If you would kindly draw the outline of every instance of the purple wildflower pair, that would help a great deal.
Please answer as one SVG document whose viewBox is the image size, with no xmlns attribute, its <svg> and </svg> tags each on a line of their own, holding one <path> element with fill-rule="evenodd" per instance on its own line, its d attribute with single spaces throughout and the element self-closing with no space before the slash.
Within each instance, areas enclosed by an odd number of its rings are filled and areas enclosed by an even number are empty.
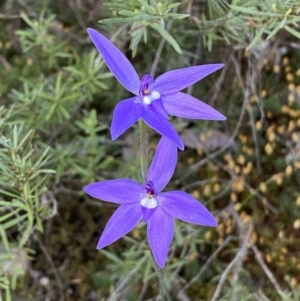
<svg viewBox="0 0 300 301">
<path fill-rule="evenodd" d="M 83 188 L 86 193 L 96 198 L 121 205 L 112 216 L 108 222 L 97 245 L 97 249 L 104 248 L 128 233 L 141 221 L 148 224 L 147 229 L 149 243 L 156 262 L 163 269 L 174 232 L 174 218 L 187 222 L 205 226 L 216 226 L 217 224 L 212 214 L 198 201 L 183 191 L 161 192 L 173 175 L 177 160 L 177 147 L 184 150 L 184 146 L 177 133 L 168 120 L 170 115 L 186 118 L 214 120 L 226 120 L 223 115 L 204 103 L 186 94 L 179 91 L 195 83 L 215 71 L 223 67 L 223 64 L 216 64 L 197 66 L 170 71 L 163 74 L 155 80 L 148 74 L 142 76 L 141 81 L 135 70 L 123 53 L 105 37 L 93 29 L 88 29 L 89 35 L 109 69 L 123 86 L 136 96 L 120 101 L 114 110 L 111 128 L 111 136 L 114 141 L 139 119 L 143 119 L 146 124 L 162 135 L 149 170 L 146 183 L 141 185 L 129 179 L 108 180 L 91 184 Z"/>
</svg>

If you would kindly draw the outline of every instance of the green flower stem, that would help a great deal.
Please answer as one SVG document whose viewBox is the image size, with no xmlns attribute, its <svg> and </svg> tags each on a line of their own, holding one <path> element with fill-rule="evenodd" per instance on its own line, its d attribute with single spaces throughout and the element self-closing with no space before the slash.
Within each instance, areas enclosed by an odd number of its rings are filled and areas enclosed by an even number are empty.
<svg viewBox="0 0 300 301">
<path fill-rule="evenodd" d="M 171 301 L 171 298 L 169 294 L 168 289 L 164 281 L 163 276 L 163 270 L 158 266 L 152 253 L 151 251 L 152 260 L 154 269 L 159 281 L 159 289 L 160 295 L 163 299 L 161 300 L 167 301 Z M 150 249 L 150 246 L 149 247 Z"/>
<path fill-rule="evenodd" d="M 142 119 L 139 119 L 138 124 L 139 122 L 139 127 L 140 149 L 140 159 L 141 171 L 144 184 L 145 182 L 146 184 L 148 169 L 148 152 L 147 148 L 148 146 L 147 127 L 145 123 L 144 123 Z M 160 293 L 163 298 L 163 300 L 171 301 L 168 291 L 163 279 L 163 272 L 157 264 L 154 258 L 152 253 L 151 252 L 152 258 L 153 266 L 159 280 Z"/>
<path fill-rule="evenodd" d="M 147 136 L 147 129 L 146 125 L 141 118 L 138 122 L 139 123 L 140 143 L 140 159 L 141 171 L 144 184 L 145 183 L 147 179 L 148 166 L 148 162 L 147 143 L 148 145 Z"/>
</svg>

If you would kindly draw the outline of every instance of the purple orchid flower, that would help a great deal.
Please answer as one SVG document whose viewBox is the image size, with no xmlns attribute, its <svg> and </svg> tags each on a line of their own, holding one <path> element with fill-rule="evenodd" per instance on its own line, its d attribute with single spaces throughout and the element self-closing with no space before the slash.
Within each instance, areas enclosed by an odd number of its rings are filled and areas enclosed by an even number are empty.
<svg viewBox="0 0 300 301">
<path fill-rule="evenodd" d="M 121 205 L 114 213 L 108 222 L 97 245 L 97 249 L 101 249 L 109 245 L 128 233 L 142 220 L 148 224 L 147 229 L 147 233 L 150 246 L 155 259 L 158 264 L 162 269 L 165 265 L 169 248 L 173 237 L 174 229 L 174 218 L 191 223 L 204 226 L 217 226 L 217 222 L 211 213 L 198 201 L 188 194 L 181 191 L 161 192 L 168 183 L 174 172 L 177 160 L 177 148 L 175 144 L 167 138 L 162 137 L 159 143 L 149 170 L 146 183 L 142 186 L 136 182 L 129 179 L 124 179 L 110 180 L 94 183 L 84 187 L 84 191 L 88 194 L 96 198 Z"/>
<path fill-rule="evenodd" d="M 184 118 L 212 120 L 224 120 L 227 118 L 208 105 L 189 95 L 179 92 L 184 89 L 223 67 L 225 64 L 213 64 L 196 66 L 170 71 L 161 75 L 155 80 L 148 74 L 143 75 L 140 80 L 134 68 L 122 52 L 112 43 L 106 38 L 95 30 L 90 28 L 87 30 L 91 39 L 100 53 L 107 66 L 117 79 L 128 91 L 132 92 L 136 96 L 121 101 L 114 109 L 111 131 L 112 140 L 116 139 L 122 134 L 141 117 L 147 125 L 162 135 L 173 141 L 181 150 L 185 148 L 177 133 L 168 120 L 168 114 Z"/>
</svg>

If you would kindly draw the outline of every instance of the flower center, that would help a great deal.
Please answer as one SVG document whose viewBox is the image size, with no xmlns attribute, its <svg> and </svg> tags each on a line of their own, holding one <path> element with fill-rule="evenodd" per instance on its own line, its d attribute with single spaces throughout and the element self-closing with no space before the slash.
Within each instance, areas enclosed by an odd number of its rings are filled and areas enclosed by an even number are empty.
<svg viewBox="0 0 300 301">
<path fill-rule="evenodd" d="M 152 103 L 152 101 L 156 100 L 160 98 L 160 93 L 157 91 L 153 91 L 148 95 L 142 97 L 144 98 L 142 98 L 144 103 L 148 105 Z"/>
<path fill-rule="evenodd" d="M 139 95 L 140 95 L 142 100 L 144 104 L 149 105 L 153 102 L 152 101 L 156 100 L 160 98 L 160 93 L 157 91 L 153 91 L 151 90 L 151 86 L 154 82 L 154 80 L 149 74 L 145 74 L 141 79 L 139 91 Z"/>
<path fill-rule="evenodd" d="M 155 197 L 156 197 L 156 191 L 153 183 L 151 182 L 153 181 L 147 181 L 146 185 L 144 187 L 146 193 L 141 201 L 141 206 L 142 206 L 148 209 L 153 209 L 157 207 L 158 206 L 158 202 Z"/>
<path fill-rule="evenodd" d="M 157 207 L 158 203 L 155 198 L 151 195 L 147 195 L 147 197 L 143 198 L 141 201 L 141 206 L 145 207 L 149 209 L 153 209 Z"/>
</svg>

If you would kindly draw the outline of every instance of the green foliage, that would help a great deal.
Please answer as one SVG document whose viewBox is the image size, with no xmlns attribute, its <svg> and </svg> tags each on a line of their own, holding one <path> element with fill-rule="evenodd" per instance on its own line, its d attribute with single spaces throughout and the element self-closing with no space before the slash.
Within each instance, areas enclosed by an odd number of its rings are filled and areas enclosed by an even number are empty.
<svg viewBox="0 0 300 301">
<path fill-rule="evenodd" d="M 98 253 L 94 247 L 114 208 L 85 196 L 81 188 L 91 182 L 121 177 L 140 178 L 137 137 L 131 129 L 116 141 L 111 141 L 109 131 L 113 106 L 120 100 L 127 97 L 126 92 L 110 74 L 86 34 L 86 26 L 95 27 L 99 18 L 102 27 L 125 52 L 129 48 L 136 57 L 134 64 L 140 74 L 149 73 L 153 61 L 162 63 L 152 72 L 159 74 L 172 69 L 198 64 L 225 61 L 226 65 L 221 72 L 211 76 L 189 90 L 194 96 L 212 103 L 229 118 L 222 124 L 209 122 L 171 119 L 177 130 L 189 138 L 186 153 L 179 153 L 179 164 L 171 186 L 190 192 L 216 214 L 219 220 L 218 229 L 209 229 L 178 222 L 164 273 L 164 284 L 174 300 L 179 291 L 192 300 L 210 300 L 224 272 L 240 250 L 245 238 L 244 228 L 251 223 L 253 228 L 246 250 L 223 282 L 218 300 L 274 300 L 295 301 L 299 299 L 299 285 L 296 280 L 300 268 L 298 243 L 300 206 L 299 177 L 300 57 L 294 42 L 299 38 L 299 5 L 297 0 L 237 1 L 214 0 L 173 2 L 169 1 L 143 0 L 126 1 L 116 0 L 106 2 L 107 12 L 103 10 L 102 1 L 66 1 L 50 1 L 6 1 L 0 16 L 0 103 L 0 300 L 59 300 L 67 291 L 71 300 L 106 300 L 121 293 L 125 300 L 150 300 L 160 293 L 156 274 L 152 267 L 151 253 L 145 240 L 147 227 L 142 224 L 126 237 Z M 261 264 L 254 258 L 252 246 L 257 246 L 266 265 L 281 288 L 276 291 Z M 148 131 L 151 140 L 149 153 L 153 154 L 157 139 Z M 285 45 L 289 56 L 283 57 L 281 45 Z M 228 52 L 231 59 L 223 61 Z M 51 282 L 47 287 L 41 279 Z"/>
<path fill-rule="evenodd" d="M 208 12 L 202 12 L 200 20 L 196 18 L 199 29 L 203 36 L 204 45 L 211 50 L 215 42 L 224 40 L 230 45 L 240 46 L 250 48 L 261 43 L 264 39 L 268 40 L 275 36 L 281 30 L 285 30 L 296 37 L 300 38 L 299 29 L 300 13 L 299 2 L 296 0 L 275 0 L 260 1 L 238 0 L 232 1 L 230 5 L 226 0 L 207 0 Z"/>
<path fill-rule="evenodd" d="M 188 17 L 188 14 L 171 13 L 172 8 L 178 7 L 181 3 L 176 3 L 170 4 L 168 0 L 161 2 L 154 0 L 146 1 L 148 0 L 120 1 L 115 0 L 107 3 L 106 4 L 114 13 L 125 17 L 122 18 L 103 19 L 99 22 L 104 24 L 125 23 L 131 23 L 131 28 L 129 32 L 132 37 L 130 48 L 133 52 L 133 56 L 137 53 L 138 45 L 143 37 L 146 44 L 148 35 L 147 30 L 150 26 L 159 33 L 162 37 L 168 41 L 178 53 L 181 53 L 181 48 L 173 37 L 165 29 L 165 22 L 168 20 L 173 20 L 182 19 Z"/>
<path fill-rule="evenodd" d="M 108 82 L 111 74 L 103 71 L 103 63 L 94 49 L 83 51 L 73 46 L 65 30 L 65 38 L 57 34 L 62 28 L 54 16 L 43 11 L 37 19 L 30 17 L 23 12 L 20 16 L 25 23 L 24 27 L 16 31 L 22 51 L 22 57 L 11 52 L 9 60 L 15 60 L 15 65 L 7 64 L 7 69 L 2 71 L 4 93 L 1 98 L 3 105 L 0 109 L 0 236 L 0 285 L 4 300 L 11 300 L 10 288 L 16 289 L 17 278 L 27 273 L 28 265 L 28 252 L 33 252 L 29 249 L 25 249 L 33 234 L 43 232 L 44 222 L 57 214 L 57 198 L 52 188 L 56 185 L 66 190 L 65 186 L 72 186 L 72 181 L 79 177 L 80 183 L 75 189 L 81 190 L 85 184 L 99 179 L 99 171 L 107 169 L 114 160 L 106 154 L 106 148 L 101 141 L 105 138 L 102 134 L 108 128 L 105 123 L 99 124 L 95 110 L 85 111 L 84 106 L 94 101 L 95 96 L 108 88 Z M 14 73 L 15 80 L 12 85 L 9 76 Z"/>
<path fill-rule="evenodd" d="M 15 289 L 17 276 L 25 272 L 23 264 L 26 260 L 26 253 L 23 249 L 34 229 L 41 231 L 43 230 L 42 220 L 52 215 L 52 210 L 53 204 L 43 202 L 43 196 L 47 191 L 47 186 L 50 175 L 54 173 L 54 170 L 47 168 L 49 157 L 47 154 L 49 149 L 42 150 L 32 145 L 33 135 L 33 131 L 26 132 L 24 129 L 24 124 L 17 125 L 13 125 L 7 120 L 11 118 L 12 110 L 7 110 L 1 106 L 0 113 L 1 122 L 0 127 L 1 134 L 0 141 L 0 196 L 0 210 L 2 213 L 0 220 L 0 231 L 2 243 L 0 245 L 0 276 L 3 281 L 3 289 L 7 280 L 5 277 L 9 272 L 12 277 L 12 285 Z M 17 231 L 18 236 L 12 241 L 7 234 L 11 231 Z M 21 262 L 20 266 L 16 263 L 19 259 Z"/>
<path fill-rule="evenodd" d="M 67 58 L 71 56 L 64 50 L 66 43 L 54 35 L 50 33 L 57 25 L 55 22 L 55 15 L 45 16 L 45 12 L 42 12 L 40 15 L 38 20 L 31 20 L 26 14 L 22 13 L 21 16 L 25 23 L 30 27 L 25 30 L 19 30 L 16 32 L 19 36 L 22 49 L 25 53 L 34 50 L 39 53 L 39 58 L 43 60 L 47 63 L 47 68 L 58 67 L 57 63 L 59 58 Z"/>
</svg>

